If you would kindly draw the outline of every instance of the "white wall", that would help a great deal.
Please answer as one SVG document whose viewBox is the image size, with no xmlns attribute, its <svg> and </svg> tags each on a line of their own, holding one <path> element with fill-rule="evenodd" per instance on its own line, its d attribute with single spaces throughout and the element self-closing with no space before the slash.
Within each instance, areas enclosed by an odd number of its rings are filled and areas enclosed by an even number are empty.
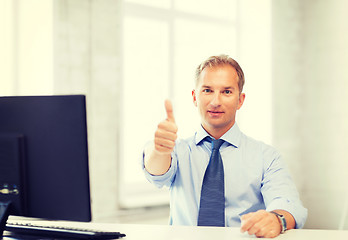
<svg viewBox="0 0 348 240">
<path fill-rule="evenodd" d="M 288 0 L 279 1 L 273 0 L 273 69 L 274 97 L 274 143 L 282 151 L 290 166 L 297 184 L 300 190 L 303 202 L 310 212 L 305 228 L 324 228 L 337 229 L 341 218 L 348 188 L 346 184 L 348 177 L 347 171 L 348 165 L 347 149 L 348 143 L 348 71 L 347 67 L 348 57 L 348 30 L 347 26 L 348 16 L 345 11 L 347 2 L 338 0 L 333 1 L 317 0 L 298 1 Z M 346 230 L 348 225 L 348 218 L 345 225 Z"/>
<path fill-rule="evenodd" d="M 238 28 L 237 32 L 238 36 L 238 61 L 242 68 L 245 76 L 245 86 L 243 90 L 246 96 L 243 106 L 237 113 L 237 121 L 239 126 L 244 133 L 258 140 L 263 141 L 268 144 L 272 144 L 273 130 L 273 123 L 272 114 L 273 108 L 272 103 L 273 99 L 272 92 L 272 56 L 271 52 L 272 44 L 271 39 L 272 35 L 271 16 L 271 0 L 253 1 L 255 0 L 239 0 L 238 23 Z"/>
</svg>

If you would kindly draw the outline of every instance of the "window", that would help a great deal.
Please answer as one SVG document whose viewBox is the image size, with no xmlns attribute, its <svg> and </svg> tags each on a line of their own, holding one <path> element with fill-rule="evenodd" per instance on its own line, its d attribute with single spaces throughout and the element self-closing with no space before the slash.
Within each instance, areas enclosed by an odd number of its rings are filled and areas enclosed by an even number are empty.
<svg viewBox="0 0 348 240">
<path fill-rule="evenodd" d="M 237 0 L 218 0 L 214 1 L 206 0 L 197 1 L 193 0 L 124 0 L 123 35 L 123 100 L 121 114 L 122 119 L 121 142 L 120 201 L 121 207 L 135 207 L 169 203 L 168 190 L 158 190 L 146 181 L 142 173 L 139 160 L 145 143 L 152 139 L 158 123 L 165 118 L 164 100 L 170 97 L 174 106 L 174 113 L 179 130 L 178 134 L 180 138 L 191 136 L 199 123 L 198 115 L 192 103 L 191 92 L 194 86 L 194 75 L 195 69 L 202 60 L 212 55 L 224 53 L 237 56 L 236 18 Z"/>
<path fill-rule="evenodd" d="M 1 34 L 0 41 L 0 63 L 2 67 L 0 73 L 0 78 L 4 80 L 1 86 L 0 91 L 0 95 L 41 94 L 53 93 L 53 5 L 52 1 L 42 1 L 38 0 L 26 1 L 17 1 L 5 0 L 0 2 L 0 30 Z M 34 14 L 37 10 L 41 14 Z"/>
<path fill-rule="evenodd" d="M 15 59 L 14 58 L 14 43 L 13 45 L 14 34 L 13 27 L 12 29 L 14 19 L 13 14 L 14 9 L 12 1 L 5 0 L 0 2 L 0 29 L 1 33 L 0 42 L 0 64 L 1 68 L 0 74 L 0 78 L 3 79 L 1 88 L 0 93 L 2 95 L 7 95 L 13 92 L 14 85 L 13 83 L 14 75 L 14 71 L 13 67 Z"/>
</svg>

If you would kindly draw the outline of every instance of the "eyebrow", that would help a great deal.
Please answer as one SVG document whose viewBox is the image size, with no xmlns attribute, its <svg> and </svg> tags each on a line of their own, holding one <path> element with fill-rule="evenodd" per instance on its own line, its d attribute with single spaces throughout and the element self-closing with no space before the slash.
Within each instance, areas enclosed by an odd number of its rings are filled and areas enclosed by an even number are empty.
<svg viewBox="0 0 348 240">
<path fill-rule="evenodd" d="M 227 86 L 229 87 L 224 87 L 225 90 L 230 89 L 234 90 L 235 88 L 231 86 Z M 202 88 L 211 88 L 211 86 L 206 85 L 202 85 Z"/>
<path fill-rule="evenodd" d="M 233 89 L 234 90 L 236 88 L 232 87 L 226 87 L 223 89 Z"/>
</svg>

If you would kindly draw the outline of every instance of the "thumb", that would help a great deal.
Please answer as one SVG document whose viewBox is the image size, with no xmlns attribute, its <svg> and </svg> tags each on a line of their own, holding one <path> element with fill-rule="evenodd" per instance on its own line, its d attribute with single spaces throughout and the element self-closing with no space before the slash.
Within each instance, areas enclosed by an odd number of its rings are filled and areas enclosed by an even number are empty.
<svg viewBox="0 0 348 240">
<path fill-rule="evenodd" d="M 166 101 L 165 99 L 165 107 L 167 115 L 167 120 L 173 122 L 175 122 L 175 120 L 173 112 L 173 107 L 171 101 L 167 99 Z"/>
</svg>

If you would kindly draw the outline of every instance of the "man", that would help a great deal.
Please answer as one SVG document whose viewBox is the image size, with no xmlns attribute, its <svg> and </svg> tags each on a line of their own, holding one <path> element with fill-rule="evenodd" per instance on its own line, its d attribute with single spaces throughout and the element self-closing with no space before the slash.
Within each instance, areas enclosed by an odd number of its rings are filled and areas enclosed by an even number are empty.
<svg viewBox="0 0 348 240">
<path fill-rule="evenodd" d="M 238 63 L 227 55 L 212 56 L 198 66 L 196 73 L 196 86 L 192 92 L 193 102 L 198 109 L 201 117 L 201 126 L 193 137 L 185 140 L 177 140 L 177 129 L 171 103 L 168 99 L 165 103 L 167 118 L 158 125 L 152 146 L 147 147 L 144 152 L 144 162 L 143 167 L 147 179 L 159 187 L 170 186 L 171 196 L 170 224 L 183 225 L 205 225 L 200 223 L 203 200 L 203 190 L 206 172 L 211 164 L 210 159 L 213 142 L 218 139 L 223 139 L 222 144 L 219 150 L 219 157 L 215 159 L 222 159 L 223 171 L 223 194 L 224 200 L 223 226 L 241 226 L 241 231 L 260 237 L 276 237 L 287 229 L 303 227 L 307 216 L 307 211 L 302 205 L 295 186 L 286 167 L 279 154 L 274 148 L 244 135 L 239 129 L 235 121 L 236 113 L 242 106 L 245 99 L 245 93 L 242 92 L 244 83 L 244 74 Z M 219 193 L 215 192 L 209 196 L 212 200 Z M 211 207 L 212 212 L 219 207 L 215 206 Z"/>
</svg>

